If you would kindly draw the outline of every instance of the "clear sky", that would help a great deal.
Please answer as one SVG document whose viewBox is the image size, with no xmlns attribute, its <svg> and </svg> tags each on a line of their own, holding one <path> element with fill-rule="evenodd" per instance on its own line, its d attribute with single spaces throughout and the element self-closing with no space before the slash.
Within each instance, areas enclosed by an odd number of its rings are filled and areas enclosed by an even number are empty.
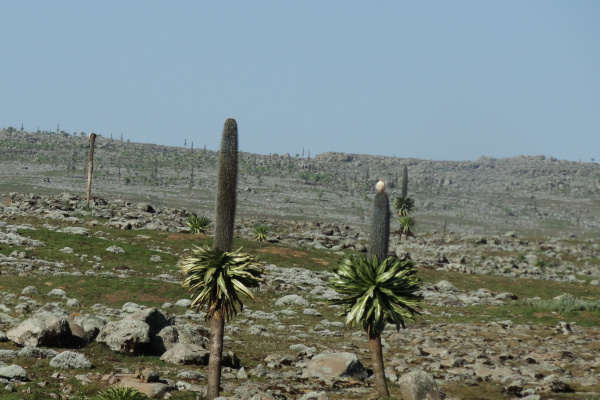
<svg viewBox="0 0 600 400">
<path fill-rule="evenodd" d="M 318 1 L 314 0 L 200 1 L 63 1 L 0 0 L 0 126 L 55 131 L 58 123 L 64 132 L 91 132 L 143 142 L 180 146 L 193 141 L 196 148 L 218 149 L 223 122 L 230 117 L 238 121 L 241 150 L 261 154 L 344 152 L 444 160 L 474 160 L 481 156 L 498 157 L 541 154 L 567 160 L 600 161 L 600 1 L 460 1 Z"/>
</svg>

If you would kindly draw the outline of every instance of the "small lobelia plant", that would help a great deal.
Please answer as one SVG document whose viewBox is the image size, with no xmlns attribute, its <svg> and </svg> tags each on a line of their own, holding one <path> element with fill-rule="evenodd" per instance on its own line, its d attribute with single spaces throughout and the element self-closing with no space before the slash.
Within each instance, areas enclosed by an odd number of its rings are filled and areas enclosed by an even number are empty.
<svg viewBox="0 0 600 400">
<path fill-rule="evenodd" d="M 112 386 L 110 388 L 98 393 L 98 399 L 101 400 L 145 400 L 149 398 L 146 395 L 131 387 Z"/>
<path fill-rule="evenodd" d="M 212 222 L 208 217 L 203 215 L 199 217 L 195 215 L 191 215 L 186 223 L 190 228 L 192 233 L 202 233 L 202 234 L 206 233 L 206 229 L 209 227 Z"/>
<path fill-rule="evenodd" d="M 270 226 L 258 223 L 253 226 L 253 229 L 256 241 L 262 242 L 267 240 L 267 236 L 271 233 Z"/>
<path fill-rule="evenodd" d="M 414 199 L 407 197 L 398 197 L 393 200 L 394 209 L 395 208 L 397 213 L 400 217 L 409 215 L 414 209 Z"/>
<path fill-rule="evenodd" d="M 416 224 L 416 222 L 414 218 L 408 215 L 406 215 L 399 218 L 400 232 L 401 235 L 405 235 L 406 237 L 413 236 L 414 236 L 414 228 Z"/>
</svg>

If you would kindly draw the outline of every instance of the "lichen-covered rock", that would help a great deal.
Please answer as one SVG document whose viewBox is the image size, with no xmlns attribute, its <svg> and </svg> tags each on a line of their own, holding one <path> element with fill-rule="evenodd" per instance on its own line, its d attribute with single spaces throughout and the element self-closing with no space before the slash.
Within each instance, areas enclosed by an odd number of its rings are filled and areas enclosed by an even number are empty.
<svg viewBox="0 0 600 400">
<path fill-rule="evenodd" d="M 186 365 L 208 365 L 209 355 L 210 355 L 209 351 L 198 345 L 178 343 L 168 350 L 161 356 L 161 360 L 175 364 Z"/>
<path fill-rule="evenodd" d="M 305 307 L 309 306 L 309 302 L 304 299 L 300 296 L 299 295 L 291 294 L 292 295 L 287 295 L 282 297 L 277 300 L 275 304 L 278 306 L 289 305 L 296 305 Z"/>
<path fill-rule="evenodd" d="M 92 363 L 82 354 L 70 351 L 64 351 L 56 356 L 50 360 L 50 366 L 55 368 L 62 369 L 87 369 L 92 368 Z"/>
<path fill-rule="evenodd" d="M 130 319 L 124 319 L 119 321 L 112 321 L 103 326 L 96 339 L 97 342 L 107 345 L 111 350 L 129 355 L 139 355 L 149 350 L 151 340 L 150 333 L 150 326 L 143 321 Z"/>
<path fill-rule="evenodd" d="M 403 400 L 440 400 L 443 398 L 440 390 L 432 374 L 419 370 L 402 375 L 397 384 L 400 388 L 401 396 Z"/>
<path fill-rule="evenodd" d="M 43 348 L 27 346 L 17 352 L 18 357 L 43 359 L 55 357 L 59 353 L 54 350 L 46 348 Z"/>
<path fill-rule="evenodd" d="M 24 381 L 29 381 L 29 377 L 27 371 L 18 365 L 13 364 L 11 365 L 0 366 L 0 378 L 11 380 L 16 380 L 26 382 Z"/>
<path fill-rule="evenodd" d="M 10 329 L 7 333 L 7 337 L 15 343 L 21 346 L 28 346 L 65 347 L 72 343 L 73 339 L 69 325 L 66 317 L 60 317 L 47 312 L 41 312 L 19 324 L 17 327 Z"/>
<path fill-rule="evenodd" d="M 34 286 L 26 286 L 21 292 L 21 294 L 25 295 L 40 294 L 39 290 Z"/>
<path fill-rule="evenodd" d="M 168 326 L 162 329 L 157 335 L 152 338 L 152 346 L 154 353 L 161 354 L 170 349 L 177 343 L 192 344 L 202 346 L 208 342 L 208 338 L 201 333 L 197 328 L 186 325 L 178 325 L 174 326 Z"/>
<path fill-rule="evenodd" d="M 154 336 L 166 327 L 172 325 L 172 320 L 169 319 L 155 307 L 153 307 L 138 311 L 126 317 L 128 319 L 141 321 L 145 323 L 149 326 L 149 332 L 150 336 Z"/>
<path fill-rule="evenodd" d="M 364 379 L 368 377 L 368 373 L 356 355 L 348 352 L 340 352 L 338 353 L 326 353 L 317 355 L 312 358 L 307 367 L 303 372 L 303 377 L 313 378 L 320 378 L 327 377 L 331 378 L 340 377 L 349 377 L 360 380 Z"/>
</svg>

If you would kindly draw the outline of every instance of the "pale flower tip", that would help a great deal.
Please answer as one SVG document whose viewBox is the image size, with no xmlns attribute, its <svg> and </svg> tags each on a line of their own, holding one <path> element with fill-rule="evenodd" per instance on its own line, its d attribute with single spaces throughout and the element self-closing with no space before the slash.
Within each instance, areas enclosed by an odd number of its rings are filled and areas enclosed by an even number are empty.
<svg viewBox="0 0 600 400">
<path fill-rule="evenodd" d="M 381 193 L 382 192 L 384 191 L 385 187 L 384 181 L 380 180 L 376 183 L 376 190 Z"/>
</svg>

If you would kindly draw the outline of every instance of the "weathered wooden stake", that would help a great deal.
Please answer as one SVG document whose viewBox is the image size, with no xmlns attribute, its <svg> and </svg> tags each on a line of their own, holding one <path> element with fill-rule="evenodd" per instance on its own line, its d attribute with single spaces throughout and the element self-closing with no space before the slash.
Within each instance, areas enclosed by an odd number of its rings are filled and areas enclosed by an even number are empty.
<svg viewBox="0 0 600 400">
<path fill-rule="evenodd" d="M 96 136 L 96 134 L 92 132 L 89 136 L 90 144 L 90 149 L 88 167 L 88 181 L 87 190 L 86 207 L 89 208 L 89 205 L 91 193 L 92 176 L 93 170 L 93 164 L 94 148 Z"/>
</svg>

